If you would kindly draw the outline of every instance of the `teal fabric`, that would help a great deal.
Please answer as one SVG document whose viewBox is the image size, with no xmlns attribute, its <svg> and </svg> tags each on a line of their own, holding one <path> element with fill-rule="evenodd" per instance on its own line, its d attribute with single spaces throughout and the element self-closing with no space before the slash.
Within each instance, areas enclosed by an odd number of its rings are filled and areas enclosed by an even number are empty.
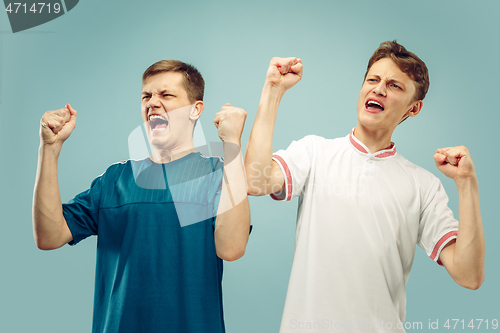
<svg viewBox="0 0 500 333">
<path fill-rule="evenodd" d="M 63 206 L 63 212 L 73 236 L 72 246 L 90 235 L 98 235 L 93 324 L 93 333 L 135 332 L 225 332 L 223 316 L 221 283 L 223 264 L 216 254 L 214 240 L 214 224 L 222 180 L 222 161 L 217 158 L 207 158 L 198 153 L 192 153 L 180 159 L 166 164 L 155 164 L 150 159 L 118 163 L 110 166 L 105 173 L 93 181 L 90 189 L 78 195 L 71 201 Z M 183 224 L 179 221 L 179 215 L 188 216 L 189 221 Z"/>
</svg>

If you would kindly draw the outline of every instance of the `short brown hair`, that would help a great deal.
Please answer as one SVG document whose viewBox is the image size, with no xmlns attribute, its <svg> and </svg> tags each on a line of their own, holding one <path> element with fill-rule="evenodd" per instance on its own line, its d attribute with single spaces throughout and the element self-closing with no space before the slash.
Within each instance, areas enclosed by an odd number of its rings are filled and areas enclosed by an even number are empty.
<svg viewBox="0 0 500 333">
<path fill-rule="evenodd" d="M 398 66 L 400 70 L 406 74 L 415 82 L 416 90 L 414 98 L 415 101 L 424 99 L 429 87 L 430 82 L 429 81 L 428 70 L 424 62 L 417 56 L 413 53 L 406 50 L 407 49 L 395 41 L 387 41 L 380 44 L 380 45 L 370 58 L 365 75 L 365 79 L 372 65 L 379 60 L 385 58 L 390 58 Z"/>
<path fill-rule="evenodd" d="M 164 72 L 180 72 L 183 76 L 183 83 L 188 95 L 190 102 L 202 101 L 204 93 L 204 82 L 203 78 L 197 69 L 193 66 L 177 60 L 161 60 L 150 66 L 143 74 L 142 79 L 143 84 L 148 77 Z"/>
</svg>

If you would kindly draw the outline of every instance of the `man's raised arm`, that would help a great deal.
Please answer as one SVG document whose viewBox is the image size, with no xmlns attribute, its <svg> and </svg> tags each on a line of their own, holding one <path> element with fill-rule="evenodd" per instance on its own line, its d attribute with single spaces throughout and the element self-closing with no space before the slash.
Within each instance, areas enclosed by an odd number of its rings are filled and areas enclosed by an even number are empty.
<svg viewBox="0 0 500 333">
<path fill-rule="evenodd" d="M 57 169 L 58 159 L 63 143 L 71 134 L 75 126 L 76 120 L 76 112 L 68 103 L 65 108 L 53 111 L 49 111 L 44 114 L 41 120 L 39 156 L 33 201 L 33 227 L 35 242 L 38 248 L 45 250 L 57 249 L 72 240 L 72 235 L 63 216 L 58 182 Z"/>
<path fill-rule="evenodd" d="M 227 102 L 216 115 L 214 122 L 218 130 L 218 134 L 223 143 L 224 149 L 224 163 L 222 187 L 220 197 L 215 225 L 214 237 L 217 255 L 222 259 L 228 261 L 233 261 L 239 259 L 244 255 L 249 236 L 250 228 L 250 212 L 247 194 L 245 173 L 243 168 L 241 154 L 241 137 L 246 117 L 246 113 L 243 109 L 234 107 Z"/>
<path fill-rule="evenodd" d="M 478 181 L 475 172 L 475 168 L 469 152 L 467 148 L 463 146 L 438 149 L 434 157 L 437 166 L 441 172 L 455 181 L 459 196 L 459 227 L 456 242 L 450 242 L 442 251 L 439 258 L 453 279 L 460 285 L 469 289 L 478 289 L 484 280 L 485 241 L 479 206 Z"/>
<path fill-rule="evenodd" d="M 250 135 L 245 154 L 244 160 L 248 186 L 248 194 L 255 196 L 261 196 L 277 192 L 281 190 L 284 184 L 284 177 L 277 163 L 272 160 L 273 149 L 272 144 L 273 133 L 279 104 L 285 92 L 296 84 L 302 77 L 302 61 L 297 58 L 273 58 L 270 63 L 267 73 L 255 121 Z"/>
</svg>

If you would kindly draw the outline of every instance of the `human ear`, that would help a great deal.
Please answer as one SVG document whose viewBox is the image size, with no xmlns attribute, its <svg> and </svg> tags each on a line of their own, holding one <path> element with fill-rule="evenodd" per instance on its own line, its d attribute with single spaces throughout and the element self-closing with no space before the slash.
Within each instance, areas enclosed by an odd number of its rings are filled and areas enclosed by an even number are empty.
<svg viewBox="0 0 500 333">
<path fill-rule="evenodd" d="M 406 116 L 414 117 L 414 116 L 418 115 L 420 111 L 422 108 L 423 104 L 422 100 L 419 100 L 413 103 L 412 102 L 412 107 L 409 109 L 405 115 Z"/>
<path fill-rule="evenodd" d="M 203 101 L 196 101 L 192 106 L 192 108 L 190 112 L 190 119 L 193 120 L 197 120 L 201 115 L 204 109 L 204 105 Z"/>
</svg>

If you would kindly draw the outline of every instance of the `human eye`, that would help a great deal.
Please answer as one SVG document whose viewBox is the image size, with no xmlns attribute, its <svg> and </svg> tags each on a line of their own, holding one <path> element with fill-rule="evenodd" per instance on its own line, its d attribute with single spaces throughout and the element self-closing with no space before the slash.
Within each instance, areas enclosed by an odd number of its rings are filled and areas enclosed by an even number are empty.
<svg viewBox="0 0 500 333">
<path fill-rule="evenodd" d="M 146 100 L 150 98 L 150 95 L 144 95 L 142 98 L 142 100 Z"/>
<path fill-rule="evenodd" d="M 391 86 L 392 87 L 399 90 L 403 90 L 402 89 L 398 84 L 392 83 Z"/>
</svg>

